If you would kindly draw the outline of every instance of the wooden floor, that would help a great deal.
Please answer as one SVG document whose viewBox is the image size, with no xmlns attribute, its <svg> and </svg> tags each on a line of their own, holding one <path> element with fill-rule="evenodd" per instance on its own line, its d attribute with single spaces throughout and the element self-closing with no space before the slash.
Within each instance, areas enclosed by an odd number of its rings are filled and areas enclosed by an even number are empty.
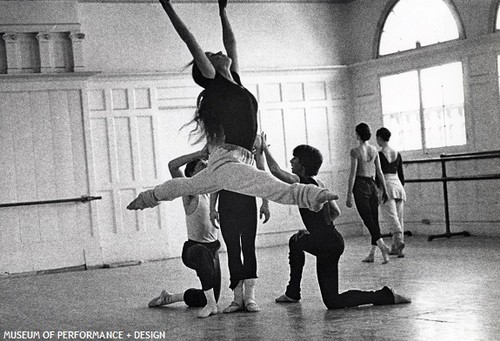
<svg viewBox="0 0 500 341">
<path fill-rule="evenodd" d="M 428 242 L 425 236 L 407 237 L 406 259 L 391 258 L 390 264 L 382 265 L 380 252 L 374 264 L 361 263 L 369 248 L 368 237 L 346 237 L 346 250 L 341 260 L 340 286 L 343 291 L 351 288 L 374 289 L 387 285 L 412 298 L 413 304 L 376 307 L 369 306 L 333 311 L 326 310 L 320 298 L 315 271 L 315 258 L 307 256 L 301 303 L 288 305 L 275 304 L 273 299 L 283 293 L 288 277 L 287 246 L 258 249 L 259 275 L 257 298 L 262 310 L 258 313 L 219 314 L 205 319 L 196 318 L 197 310 L 180 303 L 159 309 L 149 309 L 146 304 L 163 289 L 173 292 L 179 292 L 198 284 L 194 271 L 184 267 L 179 259 L 145 263 L 136 266 L 29 276 L 0 276 L 0 339 L 20 339 L 21 331 L 30 332 L 23 337 L 38 336 L 40 340 L 51 331 L 56 332 L 51 339 L 85 340 L 71 331 L 97 332 L 114 332 L 116 338 L 122 330 L 124 340 L 141 339 L 140 330 L 151 332 L 148 339 L 183 340 L 443 340 L 500 340 L 500 321 L 498 309 L 500 302 L 500 239 L 483 237 L 456 237 Z M 221 253 L 223 285 L 219 307 L 224 308 L 230 303 L 232 294 L 228 287 L 227 257 Z"/>
</svg>

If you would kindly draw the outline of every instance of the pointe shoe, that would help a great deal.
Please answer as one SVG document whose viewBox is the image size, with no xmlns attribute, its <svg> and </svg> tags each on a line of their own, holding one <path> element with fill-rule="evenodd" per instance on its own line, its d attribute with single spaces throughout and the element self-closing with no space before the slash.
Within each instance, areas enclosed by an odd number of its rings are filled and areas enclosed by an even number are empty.
<svg viewBox="0 0 500 341">
<path fill-rule="evenodd" d="M 169 304 L 169 299 L 171 296 L 171 294 L 164 290 L 163 290 L 160 295 L 160 296 L 153 299 L 148 303 L 148 307 L 152 308 L 154 307 L 158 307 Z"/>
<path fill-rule="evenodd" d="M 374 261 L 374 255 L 370 253 L 367 257 L 362 260 L 362 262 L 367 263 L 373 263 Z"/>
<path fill-rule="evenodd" d="M 275 299 L 275 302 L 280 303 L 295 303 L 299 302 L 299 300 L 293 299 L 289 297 L 285 294 L 284 294 L 279 297 Z"/>
<path fill-rule="evenodd" d="M 242 302 L 241 304 L 234 301 L 232 301 L 230 305 L 223 310 L 223 313 L 231 313 L 244 310 L 244 306 Z"/>
</svg>

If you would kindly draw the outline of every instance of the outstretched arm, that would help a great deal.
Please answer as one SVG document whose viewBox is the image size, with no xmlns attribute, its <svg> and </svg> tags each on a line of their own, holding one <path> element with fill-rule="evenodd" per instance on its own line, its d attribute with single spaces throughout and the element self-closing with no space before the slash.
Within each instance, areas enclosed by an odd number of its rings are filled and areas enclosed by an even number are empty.
<svg viewBox="0 0 500 341">
<path fill-rule="evenodd" d="M 232 59 L 231 70 L 238 73 L 239 71 L 238 57 L 237 52 L 236 41 L 235 36 L 229 21 L 226 10 L 227 0 L 219 0 L 219 12 L 222 26 L 223 42 L 228 57 Z"/>
<path fill-rule="evenodd" d="M 262 141 L 262 148 L 266 157 L 267 164 L 270 171 L 273 175 L 282 181 L 290 184 L 300 182 L 300 180 L 298 176 L 292 173 L 290 173 L 280 168 L 280 167 L 272 155 L 268 147 L 266 139 L 266 133 L 261 133 Z"/>
<path fill-rule="evenodd" d="M 172 24 L 180 37 L 186 44 L 193 57 L 196 64 L 199 69 L 204 77 L 214 79 L 216 73 L 215 69 L 194 37 L 186 26 L 176 13 L 171 4 L 170 0 L 159 0 L 162 6 L 169 18 Z"/>
</svg>

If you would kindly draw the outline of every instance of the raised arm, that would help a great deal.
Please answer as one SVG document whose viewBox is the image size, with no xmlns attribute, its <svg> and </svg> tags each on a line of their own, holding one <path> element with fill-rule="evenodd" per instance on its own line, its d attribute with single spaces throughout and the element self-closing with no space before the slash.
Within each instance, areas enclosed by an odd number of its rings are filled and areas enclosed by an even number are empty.
<svg viewBox="0 0 500 341">
<path fill-rule="evenodd" d="M 280 168 L 280 167 L 272 155 L 267 144 L 266 137 L 266 133 L 261 133 L 262 141 L 262 148 L 266 157 L 267 164 L 270 171 L 273 175 L 282 181 L 290 184 L 300 182 L 299 178 L 296 174 L 290 173 Z"/>
<path fill-rule="evenodd" d="M 180 156 L 170 161 L 168 165 L 170 173 L 173 178 L 184 177 L 184 175 L 180 168 L 190 162 L 198 159 L 207 157 L 206 147 L 201 150 L 188 154 Z"/>
<path fill-rule="evenodd" d="M 235 72 L 239 73 L 239 67 L 237 51 L 236 42 L 235 36 L 229 21 L 226 10 L 227 0 L 219 0 L 219 12 L 222 26 L 223 42 L 228 57 L 232 59 L 231 70 Z"/>
<path fill-rule="evenodd" d="M 176 31 L 180 37 L 186 44 L 197 66 L 200 70 L 203 76 L 207 78 L 215 78 L 216 71 L 212 64 L 201 47 L 197 42 L 195 38 L 183 22 L 179 17 L 173 8 L 171 4 L 170 0 L 159 0 L 162 6 L 169 18 Z"/>
</svg>

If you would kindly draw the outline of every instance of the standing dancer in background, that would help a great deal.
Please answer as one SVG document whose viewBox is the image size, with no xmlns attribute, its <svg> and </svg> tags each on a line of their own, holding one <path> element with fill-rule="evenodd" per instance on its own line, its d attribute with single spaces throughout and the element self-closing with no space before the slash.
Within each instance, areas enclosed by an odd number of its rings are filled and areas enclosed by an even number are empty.
<svg viewBox="0 0 500 341">
<path fill-rule="evenodd" d="M 193 122 L 197 124 L 193 132 L 201 133 L 199 140 L 206 138 L 209 145 L 209 158 L 207 168 L 191 178 L 175 178 L 142 193 L 126 207 L 135 210 L 157 206 L 161 200 L 171 200 L 182 196 L 216 192 L 223 189 L 284 204 L 295 205 L 317 211 L 321 209 L 325 202 L 339 198 L 327 189 L 311 185 L 298 184 L 290 185 L 277 180 L 271 174 L 254 168 L 251 150 L 256 137 L 257 127 L 257 102 L 254 96 L 242 86 L 238 72 L 239 68 L 235 40 L 225 13 L 225 1 L 219 3 L 223 26 L 223 40 L 228 54 L 204 52 L 195 39 L 176 13 L 169 0 L 159 0 L 175 29 L 190 51 L 194 59 L 192 73 L 194 81 L 205 89 L 198 98 L 198 107 Z"/>
<path fill-rule="evenodd" d="M 389 141 L 392 133 L 384 127 L 377 130 L 376 134 L 377 142 L 381 149 L 379 153 L 381 168 L 385 181 L 387 189 L 387 194 L 388 198 L 386 202 L 379 207 L 384 221 L 388 222 L 392 236 L 392 243 L 391 250 L 389 254 L 396 255 L 400 258 L 404 258 L 403 249 L 405 247 L 404 238 L 404 203 L 406 200 L 406 195 L 404 187 L 404 181 L 403 164 L 401 154 L 389 146 Z"/>
<path fill-rule="evenodd" d="M 342 236 L 336 229 L 333 222 L 340 214 L 340 210 L 335 202 L 331 201 L 323 207 L 321 211 L 315 212 L 305 209 L 299 209 L 300 215 L 307 230 L 301 230 L 290 238 L 289 248 L 290 279 L 284 294 L 276 299 L 276 303 L 297 303 L 301 298 L 301 282 L 306 252 L 315 256 L 317 261 L 317 276 L 323 301 L 327 309 L 338 309 L 368 304 L 379 305 L 409 303 L 412 301 L 396 293 L 386 285 L 381 290 L 372 291 L 350 290 L 339 294 L 339 279 L 338 266 L 339 260 L 344 250 L 344 241 Z M 293 157 L 290 161 L 292 174 L 282 170 L 271 154 L 265 142 L 265 135 L 263 134 L 263 147 L 268 166 L 272 174 L 283 181 L 290 183 L 300 182 L 323 186 L 322 182 L 315 177 L 320 169 L 323 159 L 319 150 L 308 145 L 299 145 L 293 151 Z"/>
<path fill-rule="evenodd" d="M 220 244 L 217 238 L 217 232 L 210 220 L 209 194 L 201 195 L 187 195 L 182 198 L 185 211 L 188 241 L 184 243 L 182 254 L 182 261 L 188 267 L 196 271 L 202 285 L 202 290 L 196 289 L 189 289 L 182 293 L 171 294 L 163 290 L 160 295 L 149 302 L 148 307 L 157 307 L 183 301 L 190 307 L 203 307 L 197 317 L 206 317 L 218 313 L 217 302 L 220 294 L 221 284 L 221 276 L 218 252 Z M 184 175 L 190 177 L 206 168 L 207 149 L 205 148 L 200 151 L 181 156 L 169 162 L 169 169 L 173 178 L 182 178 L 183 174 L 179 168 L 186 165 Z"/>
<path fill-rule="evenodd" d="M 374 262 L 374 254 L 378 245 L 382 253 L 383 259 L 382 265 L 388 263 L 389 259 L 389 249 L 384 242 L 381 235 L 378 217 L 378 194 L 375 182 L 375 175 L 380 178 L 383 202 L 385 203 L 387 199 L 387 191 L 385 181 L 381 170 L 379 157 L 377 149 L 368 142 L 371 137 L 370 127 L 365 123 L 359 123 L 355 129 L 359 146 L 350 150 L 351 164 L 346 203 L 346 207 L 352 207 L 352 202 L 353 194 L 357 210 L 369 232 L 371 236 L 371 248 L 368 256 L 362 261 L 370 263 Z"/>
<path fill-rule="evenodd" d="M 255 245 L 257 226 L 257 207 L 255 197 L 248 196 L 223 190 L 211 196 L 211 220 L 214 225 L 216 220 L 220 223 L 220 229 L 227 249 L 228 263 L 230 275 L 230 287 L 233 291 L 234 297 L 230 305 L 222 311 L 225 313 L 230 313 L 243 310 L 250 312 L 256 312 L 261 311 L 255 300 L 255 288 L 257 280 L 257 263 Z M 254 146 L 254 152 L 257 169 L 265 169 L 260 137 L 258 134 Z M 263 199 L 260 209 L 260 216 L 265 218 L 263 223 L 268 222 L 270 215 L 268 201 Z M 218 198 L 218 211 L 214 208 Z"/>
</svg>

